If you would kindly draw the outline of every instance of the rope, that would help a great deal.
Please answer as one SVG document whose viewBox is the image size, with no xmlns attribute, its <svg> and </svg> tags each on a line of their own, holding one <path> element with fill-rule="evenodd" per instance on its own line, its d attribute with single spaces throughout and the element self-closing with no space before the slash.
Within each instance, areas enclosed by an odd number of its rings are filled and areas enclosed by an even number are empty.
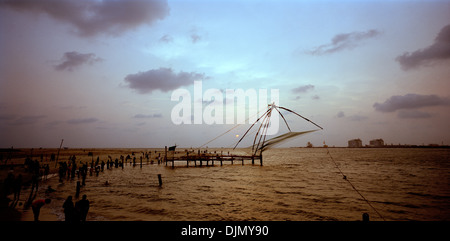
<svg viewBox="0 0 450 241">
<path fill-rule="evenodd" d="M 225 132 L 209 141 L 202 145 L 197 148 L 200 148 L 219 138 L 228 133 L 234 129 L 244 124 L 250 119 L 259 114 L 262 110 L 259 110 L 258 112 L 253 115 L 248 117 L 243 123 L 237 124 L 233 127 Z"/>
<path fill-rule="evenodd" d="M 347 177 L 342 171 L 339 167 L 338 165 L 330 153 L 328 149 L 328 147 L 326 147 L 327 151 L 327 153 L 337 169 L 338 169 L 340 173 L 343 177 L 343 179 L 347 181 L 350 185 L 362 198 L 381 218 L 383 221 L 387 221 L 385 219 L 370 203 L 356 188 L 350 181 Z"/>
</svg>

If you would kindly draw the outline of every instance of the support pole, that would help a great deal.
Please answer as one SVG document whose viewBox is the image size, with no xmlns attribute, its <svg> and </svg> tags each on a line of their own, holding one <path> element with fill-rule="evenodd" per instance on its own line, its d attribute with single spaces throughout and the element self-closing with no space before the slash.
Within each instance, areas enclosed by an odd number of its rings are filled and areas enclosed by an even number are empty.
<svg viewBox="0 0 450 241">
<path fill-rule="evenodd" d="M 59 158 L 59 154 L 63 143 L 63 139 L 62 138 L 60 145 L 60 146 L 57 153 L 57 157 L 55 163 L 55 167 L 56 169 L 57 165 Z"/>
<path fill-rule="evenodd" d="M 156 175 L 158 176 L 159 186 L 160 187 L 162 187 L 162 181 L 161 174 Z"/>
<path fill-rule="evenodd" d="M 165 153 L 164 158 L 165 164 L 167 167 L 167 146 L 165 146 Z"/>
<path fill-rule="evenodd" d="M 260 154 L 260 165 L 263 166 L 263 162 L 262 151 Z"/>
</svg>

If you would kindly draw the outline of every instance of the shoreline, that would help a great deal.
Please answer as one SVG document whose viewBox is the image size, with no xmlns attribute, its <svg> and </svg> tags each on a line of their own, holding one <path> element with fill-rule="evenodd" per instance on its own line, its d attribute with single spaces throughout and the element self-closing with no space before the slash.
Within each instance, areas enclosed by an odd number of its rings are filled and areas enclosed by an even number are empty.
<svg viewBox="0 0 450 241">
<path fill-rule="evenodd" d="M 62 208 L 63 200 L 60 198 L 52 198 L 52 194 L 47 194 L 46 189 L 50 186 L 56 190 L 59 184 L 58 178 L 59 166 L 55 163 L 69 163 L 71 155 L 76 156 L 76 163 L 79 168 L 84 164 L 90 165 L 98 158 L 102 161 L 113 160 L 121 156 L 131 156 L 140 160 L 144 157 L 144 153 L 149 154 L 152 161 L 164 154 L 164 149 L 158 148 L 147 149 L 139 148 L 113 149 L 91 148 L 69 149 L 61 150 L 58 161 L 49 158 L 57 149 L 53 148 L 27 149 L 12 149 L 11 155 L 8 156 L 8 160 L 0 163 L 0 190 L 3 196 L 0 202 L 0 221 L 34 221 L 34 216 L 31 207 L 23 208 L 28 199 L 31 191 L 32 174 L 25 164 L 25 159 L 30 156 L 35 162 L 39 163 L 40 169 L 45 165 L 49 165 L 49 171 L 46 180 L 40 174 L 39 183 L 39 187 L 37 192 L 32 200 L 48 198 L 52 199 L 52 203 L 44 205 L 41 209 L 39 217 L 39 221 L 64 221 L 64 216 Z M 15 179 L 20 173 L 22 176 L 22 186 L 19 200 L 14 208 L 10 206 L 14 198 L 14 194 L 10 192 L 5 195 L 4 184 L 5 180 L 11 172 Z M 79 176 L 77 180 L 81 180 Z"/>
</svg>

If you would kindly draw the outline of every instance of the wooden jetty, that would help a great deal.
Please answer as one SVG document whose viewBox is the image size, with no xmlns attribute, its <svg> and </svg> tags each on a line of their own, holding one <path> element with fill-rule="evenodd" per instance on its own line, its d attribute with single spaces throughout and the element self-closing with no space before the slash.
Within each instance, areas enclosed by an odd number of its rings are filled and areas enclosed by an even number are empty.
<svg viewBox="0 0 450 241">
<path fill-rule="evenodd" d="M 200 153 L 200 149 L 198 153 L 190 152 L 185 152 L 181 155 L 176 155 L 173 151 L 172 155 L 168 152 L 166 147 L 165 155 L 164 160 L 166 166 L 171 166 L 173 169 L 175 166 L 175 162 L 181 163 L 185 163 L 187 167 L 192 166 L 196 167 L 220 165 L 221 167 L 225 163 L 229 163 L 233 164 L 236 162 L 241 163 L 243 166 L 245 161 L 251 161 L 252 165 L 255 165 L 255 160 L 259 160 L 259 163 L 262 167 L 263 163 L 262 155 L 239 155 L 219 153 Z"/>
</svg>

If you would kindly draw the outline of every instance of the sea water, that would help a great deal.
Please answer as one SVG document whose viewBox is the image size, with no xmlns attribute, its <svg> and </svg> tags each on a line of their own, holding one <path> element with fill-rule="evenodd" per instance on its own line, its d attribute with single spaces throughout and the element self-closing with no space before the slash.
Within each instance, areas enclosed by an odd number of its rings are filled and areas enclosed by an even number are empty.
<svg viewBox="0 0 450 241">
<path fill-rule="evenodd" d="M 144 158 L 142 169 L 138 162 L 134 167 L 128 163 L 122 168 L 113 168 L 87 177 L 85 186 L 81 188 L 81 195 L 86 194 L 91 204 L 87 220 L 118 220 L 129 221 L 148 220 L 229 221 L 252 220 L 264 221 L 281 220 L 295 220 L 306 221 L 329 220 L 347 221 L 360 220 L 363 213 L 368 213 L 371 220 L 418 220 L 422 221 L 435 220 L 450 220 L 450 149 L 425 148 L 282 148 L 268 150 L 263 153 L 263 166 L 256 160 L 254 166 L 247 159 L 242 166 L 240 161 L 209 166 L 196 167 L 192 164 L 187 167 L 185 162 L 176 164 L 175 168 L 161 164 L 148 164 Z M 59 183 L 57 176 L 43 183 L 51 186 L 57 191 L 46 195 L 53 199 L 51 206 L 52 213 L 59 221 L 64 219 L 62 204 L 68 195 L 75 195 L 77 178 Z M 235 154 L 244 154 L 245 150 L 231 150 Z M 158 173 L 162 178 L 162 186 L 159 186 Z M 113 160 L 120 156 L 111 154 Z M 219 151 L 231 151 L 227 149 L 215 149 Z"/>
</svg>

